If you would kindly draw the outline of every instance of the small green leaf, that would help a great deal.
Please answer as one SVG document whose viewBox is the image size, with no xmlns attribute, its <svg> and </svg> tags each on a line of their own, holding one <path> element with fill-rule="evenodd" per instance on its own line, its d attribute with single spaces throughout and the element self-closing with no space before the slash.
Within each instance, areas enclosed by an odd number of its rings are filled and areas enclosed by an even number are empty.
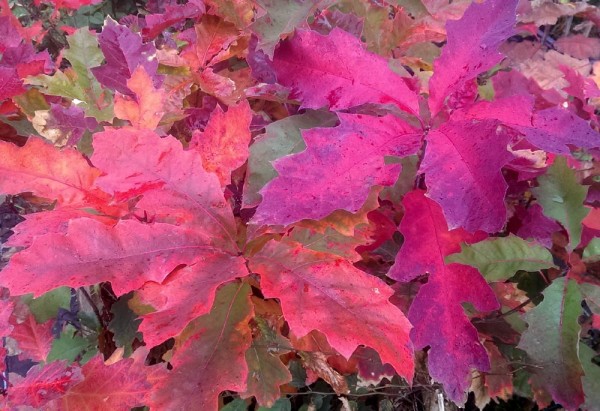
<svg viewBox="0 0 600 411">
<path fill-rule="evenodd" d="M 591 348 L 580 342 L 579 348 L 581 362 L 585 375 L 582 381 L 586 399 L 583 409 L 589 411 L 600 411 L 600 366 L 592 362 L 592 360 L 596 354 Z"/>
<path fill-rule="evenodd" d="M 567 409 L 577 409 L 584 400 L 583 388 L 581 378 L 584 374 L 579 360 L 578 353 L 580 327 L 578 323 L 578 318 L 581 312 L 581 304 L 582 296 L 575 281 L 558 278 L 544 291 L 544 300 L 537 306 L 525 314 L 524 318 L 530 327 L 523 333 L 518 348 L 525 350 L 537 366 L 530 382 L 535 385 L 543 387 L 553 398 L 556 402 L 561 404 Z"/>
<path fill-rule="evenodd" d="M 51 350 L 47 358 L 47 362 L 50 362 L 58 360 L 65 360 L 72 362 L 78 360 L 82 365 L 98 353 L 95 334 L 91 338 L 85 338 L 77 334 L 75 328 L 69 325 L 65 329 L 61 334 L 59 338 L 53 341 Z"/>
<path fill-rule="evenodd" d="M 547 216 L 556 220 L 562 224 L 569 233 L 571 250 L 577 246 L 581 242 L 582 226 L 582 220 L 586 217 L 589 212 L 588 208 L 584 207 L 583 203 L 587 195 L 588 187 L 580 185 L 577 181 L 574 170 L 569 167 L 565 158 L 561 157 L 557 157 L 554 162 L 545 175 L 538 177 L 539 187 L 533 189 L 532 191 L 543 208 L 543 213 Z"/>
<path fill-rule="evenodd" d="M 23 297 L 23 301 L 28 305 L 35 318 L 38 323 L 43 323 L 57 316 L 59 308 L 69 309 L 70 305 L 71 292 L 71 288 L 67 287 L 60 287 L 46 293 L 35 299 L 30 295 Z"/>
<path fill-rule="evenodd" d="M 265 407 L 260 407 L 259 406 L 258 411 L 291 411 L 291 402 L 286 398 L 280 398 L 274 403 L 272 407 L 269 408 Z"/>
<path fill-rule="evenodd" d="M 460 253 L 450 255 L 445 259 L 446 263 L 459 263 L 477 268 L 488 282 L 505 280 L 511 277 L 519 270 L 528 271 L 536 271 L 554 266 L 551 253 L 543 247 L 537 244 L 528 242 L 514 235 L 506 237 L 488 239 L 472 245 L 463 244 Z"/>
<path fill-rule="evenodd" d="M 138 332 L 138 327 L 142 320 L 130 309 L 128 303 L 133 297 L 133 292 L 130 293 L 119 298 L 111 307 L 111 311 L 114 315 L 108 326 L 109 330 L 113 332 L 116 346 L 125 348 L 125 356 L 129 356 L 133 352 L 132 347 L 132 343 L 137 336 L 141 341 L 142 337 L 141 332 Z"/>
<path fill-rule="evenodd" d="M 246 411 L 248 408 L 247 402 L 239 398 L 236 398 L 231 402 L 227 404 L 222 408 L 221 407 L 221 411 Z"/>
</svg>

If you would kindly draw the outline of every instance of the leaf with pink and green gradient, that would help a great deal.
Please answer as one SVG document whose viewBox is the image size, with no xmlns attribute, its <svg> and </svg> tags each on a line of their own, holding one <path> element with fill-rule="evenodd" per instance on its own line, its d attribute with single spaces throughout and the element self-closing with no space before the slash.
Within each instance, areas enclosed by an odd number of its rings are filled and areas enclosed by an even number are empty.
<svg viewBox="0 0 600 411">
<path fill-rule="evenodd" d="M 246 379 L 248 374 L 248 367 L 245 360 L 245 352 L 250 348 L 252 341 L 252 333 L 248 322 L 254 314 L 250 298 L 251 289 L 248 284 L 232 283 L 223 287 L 218 291 L 211 311 L 189 324 L 180 336 L 176 338 L 173 356 L 170 362 L 172 370 L 167 373 L 165 378 L 158 380 L 153 388 L 153 395 L 149 405 L 151 409 L 189 411 L 218 409 L 218 398 L 221 391 L 229 390 L 243 393 L 247 387 Z"/>
<path fill-rule="evenodd" d="M 415 326 L 410 335 L 416 349 L 421 349 L 427 346 L 431 347 L 428 353 L 428 368 L 432 377 L 443 384 L 448 397 L 457 403 L 465 403 L 472 367 L 481 371 L 489 371 L 490 364 L 486 351 L 479 341 L 478 333 L 465 314 L 461 304 L 467 302 L 473 304 L 475 308 L 481 311 L 489 311 L 499 308 L 495 295 L 482 276 L 473 268 L 459 264 L 445 265 L 444 259 L 447 255 L 460 251 L 460 243 L 477 241 L 484 238 L 486 234 L 479 232 L 472 236 L 462 229 L 449 231 L 441 209 L 436 203 L 425 196 L 423 191 L 412 191 L 405 196 L 403 202 L 405 213 L 400 226 L 400 230 L 405 240 L 388 275 L 393 279 L 406 282 L 429 272 L 429 281 L 421 287 L 409 311 L 409 319 Z"/>
<path fill-rule="evenodd" d="M 499 126 L 497 121 L 490 120 L 477 122 L 478 121 L 452 121 L 444 124 L 439 128 L 430 132 L 427 137 L 427 147 L 420 171 L 424 173 L 428 191 L 427 195 L 441 205 L 450 229 L 461 227 L 471 232 L 481 230 L 492 233 L 502 230 L 507 218 L 507 213 L 504 198 L 507 188 L 501 169 L 512 157 L 507 148 L 509 137 Z"/>
<path fill-rule="evenodd" d="M 461 19 L 448 21 L 446 25 L 447 35 L 447 43 L 442 50 L 440 57 L 434 61 L 434 73 L 429 84 L 430 95 L 429 106 L 433 116 L 442 110 L 446 97 L 462 89 L 466 82 L 475 79 L 477 75 L 490 69 L 502 60 L 503 56 L 498 49 L 503 42 L 513 34 L 513 28 L 515 24 L 516 8 L 518 0 L 488 0 L 483 3 L 473 2 Z"/>
<path fill-rule="evenodd" d="M 382 117 L 338 113 L 341 124 L 333 128 L 313 128 L 302 133 L 307 146 L 305 151 L 276 160 L 273 164 L 280 176 L 269 182 L 260 192 L 264 200 L 259 206 L 253 220 L 256 224 L 288 224 L 304 219 L 320 219 L 339 209 L 356 212 L 366 201 L 370 188 L 375 185 L 391 185 L 395 182 L 400 171 L 400 164 L 386 164 L 383 156 L 390 155 L 402 157 L 417 153 L 421 145 L 422 133 L 396 117 L 389 115 Z"/>
<path fill-rule="evenodd" d="M 383 362 L 391 364 L 398 374 L 410 382 L 414 372 L 412 345 L 409 340 L 410 324 L 401 311 L 388 300 L 394 292 L 385 282 L 354 267 L 350 262 L 335 255 L 310 250 L 295 242 L 284 240 L 280 242 L 271 241 L 249 262 L 252 270 L 260 275 L 262 290 L 266 298 L 279 298 L 284 315 L 296 337 L 303 337 L 315 329 L 326 335 L 329 344 L 347 359 L 361 345 L 369 346 L 378 352 Z M 355 332 L 362 329 L 369 332 Z"/>
<path fill-rule="evenodd" d="M 302 107 L 316 109 L 327 106 L 332 110 L 342 110 L 367 103 L 394 104 L 411 114 L 418 114 L 418 94 L 407 85 L 406 80 L 393 72 L 384 58 L 365 50 L 365 45 L 352 35 L 335 27 L 328 36 L 324 36 L 314 31 L 297 30 L 294 37 L 280 44 L 275 52 L 273 63 L 279 83 L 292 89 L 292 98 L 298 98 Z"/>
<path fill-rule="evenodd" d="M 237 277 L 245 277 L 248 273 L 244 259 L 239 257 L 226 254 L 214 250 L 199 254 L 199 263 L 183 268 L 172 273 L 161 283 L 147 282 L 137 294 L 143 304 L 153 307 L 156 311 L 143 315 L 139 329 L 143 334 L 145 343 L 151 347 L 179 334 L 193 319 L 209 312 L 212 305 L 217 287 L 221 284 L 232 280 Z"/>
</svg>

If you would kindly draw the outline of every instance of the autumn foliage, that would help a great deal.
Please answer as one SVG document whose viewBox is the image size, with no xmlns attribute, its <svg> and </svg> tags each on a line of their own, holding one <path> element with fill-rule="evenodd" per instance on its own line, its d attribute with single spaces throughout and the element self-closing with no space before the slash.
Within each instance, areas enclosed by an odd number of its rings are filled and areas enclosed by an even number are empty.
<svg viewBox="0 0 600 411">
<path fill-rule="evenodd" d="M 600 410 L 600 368 L 594 358 L 600 345 L 600 180 L 598 176 L 600 87 L 600 10 L 592 4 L 522 0 L 415 0 L 411 1 L 327 0 L 148 1 L 127 10 L 104 8 L 109 2 L 75 0 L 14 3 L 0 1 L 0 196 L 15 221 L 3 237 L 0 279 L 1 408 L 9 410 L 125 410 L 145 406 L 151 410 L 288 409 L 319 403 L 322 410 L 364 405 L 394 410 L 437 391 L 459 406 L 469 400 L 480 407 L 520 395 L 544 407 L 554 402 L 569 410 Z"/>
</svg>

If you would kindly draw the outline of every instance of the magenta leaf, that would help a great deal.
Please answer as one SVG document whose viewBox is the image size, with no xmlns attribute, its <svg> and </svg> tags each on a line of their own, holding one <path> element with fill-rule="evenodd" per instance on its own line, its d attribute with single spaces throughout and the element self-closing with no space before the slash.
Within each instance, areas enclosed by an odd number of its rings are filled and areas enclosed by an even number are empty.
<svg viewBox="0 0 600 411">
<path fill-rule="evenodd" d="M 517 0 L 488 0 L 483 3 L 473 2 L 459 21 L 449 21 L 446 25 L 448 39 L 440 57 L 434 61 L 434 74 L 430 81 L 429 88 L 430 92 L 429 105 L 432 115 L 437 114 L 442 108 L 447 97 L 462 89 L 466 82 L 473 79 L 479 74 L 488 70 L 501 61 L 502 57 L 498 49 L 501 43 L 512 34 L 515 21 Z"/>
<path fill-rule="evenodd" d="M 411 338 L 417 350 L 429 346 L 429 371 L 432 377 L 443 384 L 450 399 L 458 403 L 464 403 L 466 399 L 466 392 L 470 385 L 470 375 L 472 367 L 482 371 L 489 371 L 490 364 L 486 351 L 479 341 L 477 331 L 465 315 L 461 303 L 470 301 L 478 310 L 487 311 L 499 308 L 495 295 L 482 276 L 474 268 L 458 264 L 445 265 L 444 258 L 448 255 L 460 251 L 460 242 L 474 242 L 486 236 L 482 234 L 470 235 L 461 228 L 449 231 L 441 209 L 436 203 L 426 198 L 423 191 L 412 191 L 405 196 L 403 202 L 405 214 L 400 225 L 400 230 L 405 239 L 388 276 L 399 281 L 409 281 L 421 275 L 429 273 L 429 281 L 421 287 L 409 311 L 409 319 L 415 326 L 411 333 Z"/>
<path fill-rule="evenodd" d="M 161 79 L 156 74 L 158 62 L 155 58 L 156 48 L 151 44 L 143 44 L 140 36 L 125 26 L 119 25 L 109 17 L 105 22 L 104 28 L 98 38 L 100 47 L 106 59 L 106 64 L 91 69 L 93 74 L 102 85 L 126 95 L 134 96 L 133 92 L 127 87 L 127 82 L 131 77 L 135 69 L 139 66 L 143 66 L 147 74 L 152 78 L 155 88 L 161 85 Z"/>
<path fill-rule="evenodd" d="M 316 109 L 327 106 L 332 110 L 340 110 L 368 103 L 394 104 L 412 114 L 418 113 L 418 96 L 407 84 L 406 80 L 393 72 L 385 59 L 364 49 L 364 45 L 355 36 L 335 27 L 327 37 L 314 31 L 298 30 L 293 38 L 282 43 L 276 51 L 273 62 L 279 83 L 291 88 L 293 92 L 292 97 L 301 101 L 302 107 Z"/>
<path fill-rule="evenodd" d="M 428 189 L 427 195 L 442 206 L 448 225 L 452 229 L 462 227 L 471 232 L 478 230 L 489 232 L 496 232 L 502 229 L 507 217 L 504 201 L 507 185 L 500 170 L 512 157 L 507 150 L 508 137 L 495 120 L 479 121 L 458 121 L 445 123 L 438 129 L 430 132 L 427 137 L 427 148 L 420 170 L 425 173 L 425 179 Z"/>
<path fill-rule="evenodd" d="M 273 165 L 280 175 L 261 190 L 263 201 L 259 206 L 253 221 L 258 224 L 287 224 L 304 219 L 321 219 L 337 209 L 355 212 L 365 203 L 371 185 L 390 185 L 395 182 L 400 170 L 399 164 L 385 164 L 384 155 L 393 155 L 401 157 L 416 153 L 421 145 L 421 133 L 401 120 L 391 115 L 377 117 L 339 113 L 340 125 L 334 128 L 315 128 L 302 132 L 308 148 L 303 152 L 277 160 Z"/>
</svg>

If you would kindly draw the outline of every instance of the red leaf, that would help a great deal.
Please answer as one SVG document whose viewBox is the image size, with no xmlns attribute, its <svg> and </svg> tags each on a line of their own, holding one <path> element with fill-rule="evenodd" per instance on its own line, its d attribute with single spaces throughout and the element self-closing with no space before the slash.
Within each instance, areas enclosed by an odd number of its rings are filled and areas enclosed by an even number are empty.
<svg viewBox="0 0 600 411">
<path fill-rule="evenodd" d="M 76 288 L 110 280 L 117 296 L 138 288 L 147 281 L 161 282 L 169 272 L 179 265 L 193 263 L 203 253 L 213 249 L 207 245 L 209 239 L 198 235 L 195 231 L 167 224 L 144 224 L 131 220 L 122 220 L 113 227 L 108 226 L 93 219 L 79 218 L 69 222 L 66 235 L 52 233 L 35 239 L 30 247 L 13 256 L 2 272 L 3 285 L 11 290 L 11 295 L 20 295 L 32 292 L 36 297 L 59 286 L 64 285 Z"/>
<path fill-rule="evenodd" d="M 246 99 L 235 106 L 231 106 L 225 113 L 218 105 L 212 113 L 204 132 L 195 131 L 189 146 L 201 154 L 204 170 L 217 175 L 222 186 L 229 184 L 231 180 L 231 172 L 244 164 L 249 154 L 248 146 L 250 142 L 251 136 L 249 127 L 252 119 L 252 112 Z"/>
<path fill-rule="evenodd" d="M 0 141 L 0 171 L 4 177 L 0 181 L 0 192 L 7 193 L 15 193 L 31 191 L 38 196 L 59 201 L 57 206 L 72 205 L 82 206 L 87 205 L 91 206 L 105 204 L 108 198 L 105 194 L 93 187 L 94 180 L 99 176 L 100 171 L 90 166 L 83 156 L 73 149 L 65 149 L 61 151 L 37 138 L 29 138 L 25 146 L 20 148 L 12 144 Z"/>
<path fill-rule="evenodd" d="M 199 236 L 209 240 L 208 243 L 227 251 L 237 254 L 235 222 L 230 207 L 223 197 L 223 193 L 216 176 L 204 171 L 199 153 L 193 151 L 184 151 L 180 143 L 172 137 L 161 138 L 153 132 L 124 129 L 114 129 L 95 134 L 92 162 L 107 173 L 98 179 L 97 185 L 121 199 L 131 199 L 143 194 L 142 200 L 137 203 L 137 207 L 160 220 L 183 223 L 197 231 Z"/>
<path fill-rule="evenodd" d="M 215 291 L 220 284 L 230 281 L 237 277 L 242 277 L 248 274 L 244 259 L 214 251 L 210 253 L 203 253 L 198 263 L 174 272 L 160 284 L 152 282 L 145 285 L 138 293 L 142 303 L 150 305 L 157 311 L 144 315 L 139 330 L 143 333 L 146 344 L 151 347 L 157 345 L 171 337 L 178 335 L 190 321 L 208 312 L 214 300 Z"/>
<path fill-rule="evenodd" d="M 450 399 L 458 403 L 464 403 L 466 399 L 466 391 L 470 385 L 469 377 L 472 368 L 488 372 L 490 364 L 485 348 L 480 344 L 477 331 L 465 315 L 461 303 L 466 302 L 472 303 L 478 310 L 487 311 L 499 308 L 495 295 L 483 278 L 475 269 L 459 264 L 445 265 L 444 258 L 448 255 L 460 251 L 460 241 L 472 242 L 482 238 L 482 235 L 473 236 L 461 229 L 449 231 L 441 209 L 435 202 L 427 199 L 422 191 L 413 191 L 405 196 L 403 202 L 405 214 L 400 225 L 400 230 L 405 238 L 403 245 L 388 276 L 399 281 L 408 281 L 429 272 L 429 281 L 421 287 L 409 311 L 409 319 L 415 326 L 411 333 L 411 338 L 417 350 L 429 346 L 429 371 L 432 377 L 443 384 Z"/>
<path fill-rule="evenodd" d="M 14 309 L 14 301 L 7 299 L 0 299 L 0 337 L 8 336 L 12 332 L 13 326 L 9 323 L 9 319 Z M 0 358 L 4 358 L 1 355 Z M 0 360 L 0 363 L 4 362 Z"/>
<path fill-rule="evenodd" d="M 32 314 L 28 314 L 22 322 L 18 322 L 13 316 L 12 323 L 14 328 L 10 336 L 17 341 L 19 349 L 21 350 L 25 357 L 34 361 L 45 361 L 51 349 L 53 339 L 52 330 L 52 322 L 50 321 L 43 324 L 38 324 Z"/>
<path fill-rule="evenodd" d="M 205 7 L 203 1 L 191 1 L 183 5 L 177 4 L 171 5 L 169 4 L 165 6 L 165 12 L 161 14 L 152 14 L 145 16 L 145 26 L 142 32 L 143 37 L 146 41 L 151 40 L 158 36 L 162 31 L 171 26 L 188 18 L 199 18 L 205 11 Z"/>
<path fill-rule="evenodd" d="M 431 131 L 427 137 L 427 147 L 420 171 L 425 173 L 425 179 L 428 189 L 428 196 L 442 206 L 450 229 L 462 227 L 469 231 L 483 230 L 487 232 L 496 232 L 501 230 L 506 220 L 506 208 L 504 201 L 507 185 L 500 170 L 512 157 L 507 150 L 508 136 L 502 131 L 497 121 L 478 121 L 461 121 L 444 123 L 439 129 Z"/>
<path fill-rule="evenodd" d="M 410 113 L 418 114 L 418 95 L 408 87 L 406 80 L 389 69 L 387 61 L 381 57 L 365 50 L 363 45 L 357 38 L 335 27 L 327 37 L 312 31 L 298 30 L 293 38 L 282 43 L 276 51 L 273 63 L 280 83 L 293 89 L 295 98 L 300 99 L 302 107 L 316 109 L 327 106 L 332 110 L 340 110 L 368 103 L 391 103 Z"/>
<path fill-rule="evenodd" d="M 462 88 L 468 80 L 472 80 L 479 74 L 488 70 L 501 61 L 502 57 L 498 50 L 501 43 L 512 34 L 515 21 L 517 0 L 487 0 L 483 4 L 475 2 L 466 10 L 463 17 L 456 21 L 448 21 L 446 25 L 448 38 L 446 46 L 442 50 L 442 54 L 434 63 L 434 74 L 430 81 L 429 87 L 430 93 L 429 106 L 433 116 L 441 110 L 446 98 Z"/>
<path fill-rule="evenodd" d="M 341 124 L 334 128 L 317 128 L 301 132 L 307 144 L 306 151 L 277 160 L 273 165 L 280 175 L 262 189 L 263 202 L 259 205 L 253 221 L 259 224 L 287 224 L 308 218 L 313 219 L 320 219 L 340 208 L 354 213 L 364 204 L 372 185 L 391 185 L 395 182 L 400 171 L 400 164 L 385 165 L 384 155 L 395 155 L 401 157 L 416 153 L 421 145 L 422 134 L 403 121 L 391 115 L 379 117 L 338 113 Z"/>
<path fill-rule="evenodd" d="M 174 368 L 164 378 L 157 381 L 154 387 L 154 395 L 149 405 L 152 409 L 189 411 L 202 410 L 217 410 L 219 392 L 226 390 L 245 392 L 248 369 L 245 360 L 245 351 L 250 348 L 252 337 L 248 322 L 253 315 L 253 311 L 250 299 L 251 288 L 246 284 L 232 283 L 219 290 L 212 309 L 210 313 L 199 318 L 190 324 L 176 341 L 173 357 L 170 362 Z"/>
<path fill-rule="evenodd" d="M 315 329 L 325 334 L 330 345 L 348 360 L 359 345 L 369 346 L 379 353 L 383 362 L 391 364 L 398 374 L 410 382 L 413 376 L 414 368 L 412 348 L 408 335 L 411 326 L 399 309 L 388 301 L 394 291 L 381 280 L 359 270 L 346 260 L 333 255 L 310 250 L 290 241 L 278 242 L 271 241 L 250 262 L 251 269 L 261 276 L 262 290 L 266 298 L 280 298 L 283 314 L 297 337 L 302 337 Z M 356 332 L 362 329 L 369 329 L 366 333 Z"/>
<path fill-rule="evenodd" d="M 50 401 L 61 398 L 69 389 L 83 380 L 83 378 L 80 368 L 76 366 L 68 366 L 64 361 L 58 361 L 43 365 L 36 365 L 29 369 L 25 378 L 21 379 L 8 389 L 8 402 L 18 406 L 26 405 L 40 409 Z"/>
<path fill-rule="evenodd" d="M 124 359 L 111 365 L 105 365 L 100 356 L 96 356 L 82 367 L 84 380 L 75 385 L 61 398 L 57 400 L 58 409 L 71 410 L 92 411 L 109 409 L 114 410 L 126 410 L 143 405 L 144 398 L 151 385 L 147 382 L 147 371 L 140 363 L 130 359 Z"/>
</svg>

